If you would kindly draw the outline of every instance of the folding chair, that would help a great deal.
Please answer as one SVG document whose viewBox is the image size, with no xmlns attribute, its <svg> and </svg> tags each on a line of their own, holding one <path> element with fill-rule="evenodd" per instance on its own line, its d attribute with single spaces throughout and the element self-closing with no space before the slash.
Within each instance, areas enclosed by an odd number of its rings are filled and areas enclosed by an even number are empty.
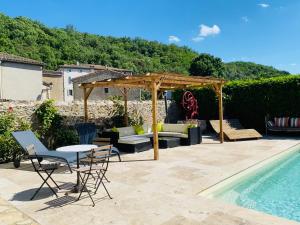
<svg viewBox="0 0 300 225">
<path fill-rule="evenodd" d="M 55 170 L 59 168 L 60 164 L 61 163 L 57 162 L 50 161 L 46 163 L 45 162 L 45 161 L 42 163 L 40 162 L 41 156 L 38 155 L 36 153 L 34 145 L 33 144 L 28 146 L 27 145 L 26 149 L 29 154 L 27 157 L 29 158 L 31 162 L 35 172 L 40 176 L 43 181 L 43 182 L 33 195 L 30 200 L 33 200 L 38 193 L 45 184 L 46 184 L 53 193 L 54 194 L 58 197 L 55 191 L 50 185 L 48 182 L 49 179 L 53 182 L 58 189 L 60 189 L 56 182 L 55 182 L 51 176 Z M 43 177 L 42 173 L 46 174 Z M 42 156 L 44 159 L 45 159 L 45 156 Z"/>
<path fill-rule="evenodd" d="M 88 194 L 93 204 L 93 208 L 95 205 L 95 203 L 92 197 L 90 188 L 94 188 L 94 195 L 96 194 L 101 184 L 103 186 L 106 192 L 110 199 L 112 199 L 112 198 L 105 185 L 103 181 L 104 178 L 108 181 L 105 175 L 108 169 L 109 161 L 111 154 L 112 145 L 106 145 L 108 146 L 103 146 L 93 149 L 87 154 L 87 158 L 80 160 L 82 161 L 86 164 L 89 164 L 87 165 L 82 166 L 79 168 L 75 168 L 74 171 L 79 172 L 79 174 L 81 182 L 81 188 L 80 193 L 77 200 L 81 200 L 80 199 L 82 195 L 83 191 L 87 191 Z M 93 182 L 91 187 L 90 185 L 91 184 L 87 182 L 93 179 L 94 183 Z"/>
</svg>

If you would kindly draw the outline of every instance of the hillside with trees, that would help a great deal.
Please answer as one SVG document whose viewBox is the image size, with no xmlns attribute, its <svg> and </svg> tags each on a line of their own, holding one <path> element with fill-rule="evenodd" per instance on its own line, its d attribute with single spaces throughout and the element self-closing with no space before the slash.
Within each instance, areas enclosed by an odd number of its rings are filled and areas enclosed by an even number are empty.
<svg viewBox="0 0 300 225">
<path fill-rule="evenodd" d="M 98 64 L 121 68 L 130 69 L 137 73 L 170 71 L 187 74 L 191 71 L 191 62 L 197 57 L 206 61 L 198 63 L 194 70 L 194 74 L 199 73 L 198 68 L 205 68 L 206 73 L 203 75 L 208 75 L 214 71 L 223 71 L 216 75 L 228 79 L 238 79 L 258 77 L 267 77 L 287 74 L 287 72 L 279 71 L 273 68 L 251 63 L 246 63 L 240 62 L 223 64 L 217 57 L 217 63 L 212 63 L 207 66 L 203 67 L 210 59 L 210 55 L 204 58 L 196 52 L 187 47 L 180 47 L 173 44 L 169 45 L 164 44 L 154 41 L 149 41 L 138 38 L 118 38 L 107 36 L 103 36 L 79 32 L 71 25 L 66 26 L 66 28 L 50 28 L 37 21 L 22 17 L 12 18 L 0 13 L 0 52 L 5 52 L 42 61 L 46 64 L 46 69 L 57 69 L 59 65 L 79 62 L 84 63 Z M 209 67 L 217 65 L 217 70 Z M 221 67 L 218 63 L 222 63 Z"/>
<path fill-rule="evenodd" d="M 228 79 L 231 80 L 239 79 L 243 79 L 248 78 L 246 79 L 265 78 L 280 76 L 289 75 L 290 73 L 286 71 L 281 71 L 274 68 L 274 67 L 257 64 L 250 62 L 231 62 L 225 64 L 224 76 Z"/>
</svg>

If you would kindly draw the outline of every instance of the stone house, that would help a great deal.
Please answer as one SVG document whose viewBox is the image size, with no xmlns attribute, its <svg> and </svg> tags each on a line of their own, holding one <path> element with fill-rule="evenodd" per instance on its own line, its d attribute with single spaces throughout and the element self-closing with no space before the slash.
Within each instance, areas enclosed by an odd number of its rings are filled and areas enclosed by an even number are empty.
<svg viewBox="0 0 300 225">
<path fill-rule="evenodd" d="M 100 65 L 88 64 L 84 64 L 76 63 L 78 64 L 64 65 L 60 66 L 59 71 L 63 72 L 63 81 L 64 97 L 64 101 L 68 101 L 66 102 L 72 101 L 76 99 L 74 95 L 73 84 L 72 80 L 75 78 L 99 71 L 108 70 L 124 73 L 123 74 L 131 75 L 133 71 L 122 69 L 121 69 L 110 67 Z"/>
<path fill-rule="evenodd" d="M 14 55 L 5 53 L 0 53 L 0 100 L 41 100 L 42 98 L 43 87 L 42 76 L 43 63 L 38 61 Z"/>
<path fill-rule="evenodd" d="M 125 74 L 121 72 L 113 71 L 109 69 L 105 69 L 107 70 L 98 70 L 94 72 L 72 79 L 73 83 L 74 96 L 74 100 L 83 100 L 83 90 L 84 89 L 80 88 L 80 84 L 90 82 L 102 81 L 103 80 L 123 77 L 128 75 Z M 121 88 L 103 87 L 95 88 L 91 93 L 89 97 L 89 100 L 106 100 L 113 96 L 123 96 L 122 93 Z M 141 98 L 141 90 L 139 89 L 129 89 L 128 92 L 128 100 L 140 100 Z"/>
<path fill-rule="evenodd" d="M 56 71 L 44 70 L 43 73 L 43 81 L 44 85 L 48 86 L 49 89 L 48 92 L 47 96 L 44 98 L 50 98 L 55 100 L 59 102 L 64 101 L 64 97 L 63 78 L 63 72 L 61 71 Z"/>
</svg>

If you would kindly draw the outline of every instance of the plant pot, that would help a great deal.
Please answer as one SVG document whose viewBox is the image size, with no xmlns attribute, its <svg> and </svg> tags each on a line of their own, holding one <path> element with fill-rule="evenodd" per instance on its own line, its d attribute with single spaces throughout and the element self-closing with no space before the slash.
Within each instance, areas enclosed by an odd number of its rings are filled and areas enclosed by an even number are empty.
<svg viewBox="0 0 300 225">
<path fill-rule="evenodd" d="M 13 164 L 15 168 L 19 168 L 20 166 L 20 164 L 21 160 L 16 158 L 16 159 L 13 160 Z"/>
</svg>

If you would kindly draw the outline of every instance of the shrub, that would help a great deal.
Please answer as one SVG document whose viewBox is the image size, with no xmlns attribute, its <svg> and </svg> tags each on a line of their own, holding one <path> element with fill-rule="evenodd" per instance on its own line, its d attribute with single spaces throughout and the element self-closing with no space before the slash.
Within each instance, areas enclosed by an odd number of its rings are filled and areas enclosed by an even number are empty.
<svg viewBox="0 0 300 225">
<path fill-rule="evenodd" d="M 224 102 L 224 118 L 238 118 L 246 128 L 254 128 L 264 132 L 264 118 L 268 113 L 271 117 L 278 116 L 300 116 L 300 76 L 290 75 L 292 76 L 287 76 L 264 79 L 228 82 L 223 88 Z M 198 100 L 199 108 L 199 119 L 218 119 L 217 97 L 211 89 L 207 88 L 196 89 L 191 91 Z M 183 91 L 179 91 L 174 94 L 174 100 L 179 104 L 180 104 Z"/>
<path fill-rule="evenodd" d="M 76 130 L 68 128 L 64 128 L 57 131 L 55 135 L 55 142 L 53 147 L 56 148 L 63 146 L 70 145 L 78 144 L 79 142 L 79 137 L 76 131 Z"/>
<path fill-rule="evenodd" d="M 58 131 L 62 126 L 62 122 L 63 118 L 59 115 L 58 110 L 55 106 L 54 104 L 54 100 L 50 99 L 52 100 L 47 100 L 42 103 L 36 110 L 35 113 L 38 120 L 38 133 L 40 134 L 42 141 L 47 147 L 52 148 L 54 147 L 55 143 L 55 136 Z"/>
<path fill-rule="evenodd" d="M 27 130 L 31 128 L 30 124 L 23 120 L 24 119 L 18 118 L 16 117 L 12 110 L 11 110 L 4 113 L 0 114 L 0 162 L 6 162 L 10 161 L 14 158 L 19 157 L 23 154 L 18 144 L 16 143 L 11 134 L 13 131 L 20 130 Z"/>
</svg>

